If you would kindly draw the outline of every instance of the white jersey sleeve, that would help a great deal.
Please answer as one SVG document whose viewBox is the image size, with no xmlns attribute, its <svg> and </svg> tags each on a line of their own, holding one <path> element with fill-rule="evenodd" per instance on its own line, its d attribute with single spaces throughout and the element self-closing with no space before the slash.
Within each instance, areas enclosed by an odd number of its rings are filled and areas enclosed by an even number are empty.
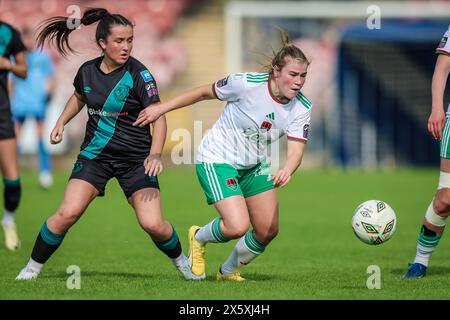
<svg viewBox="0 0 450 320">
<path fill-rule="evenodd" d="M 441 40 L 441 41 L 436 49 L 436 54 L 441 54 L 450 55 L 450 39 L 449 41 L 450 33 L 450 25 L 449 28 L 443 36 L 443 37 Z"/>
<path fill-rule="evenodd" d="M 299 103 L 297 108 L 295 113 L 294 111 L 291 118 L 289 121 L 286 132 L 288 139 L 298 141 L 305 143 L 308 141 L 308 135 L 310 127 L 311 117 L 311 112 L 312 106 L 307 107 L 301 103 Z"/>
<path fill-rule="evenodd" d="M 240 73 L 234 73 L 220 80 L 216 81 L 213 85 L 213 91 L 215 95 L 219 100 L 228 101 L 237 101 L 245 90 L 245 79 L 244 74 Z"/>
</svg>

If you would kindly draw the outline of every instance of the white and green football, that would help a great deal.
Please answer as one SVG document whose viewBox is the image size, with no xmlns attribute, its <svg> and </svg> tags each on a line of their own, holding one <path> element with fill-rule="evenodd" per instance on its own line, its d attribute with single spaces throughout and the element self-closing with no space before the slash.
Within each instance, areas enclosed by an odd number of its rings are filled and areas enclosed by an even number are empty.
<svg viewBox="0 0 450 320">
<path fill-rule="evenodd" d="M 368 244 L 377 245 L 385 242 L 391 238 L 396 229 L 397 221 L 395 212 L 388 204 L 383 201 L 377 200 L 368 200 L 359 205 L 355 210 L 352 221 L 352 227 L 355 234 L 361 241 Z"/>
</svg>

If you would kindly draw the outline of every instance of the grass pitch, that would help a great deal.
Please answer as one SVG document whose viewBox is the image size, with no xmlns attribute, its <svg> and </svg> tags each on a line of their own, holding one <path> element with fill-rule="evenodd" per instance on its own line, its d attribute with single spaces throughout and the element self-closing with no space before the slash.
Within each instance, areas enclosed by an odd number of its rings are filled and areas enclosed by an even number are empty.
<svg viewBox="0 0 450 320">
<path fill-rule="evenodd" d="M 56 173 L 54 187 L 49 191 L 41 190 L 37 182 L 37 173 L 22 171 L 23 197 L 16 217 L 22 245 L 21 251 L 11 252 L 0 245 L 0 299 L 450 299 L 450 241 L 444 236 L 434 254 L 426 277 L 418 280 L 405 280 L 401 278 L 409 262 L 414 258 L 417 238 L 425 211 L 436 190 L 438 170 L 403 169 L 395 171 L 362 172 L 358 171 L 299 171 L 288 187 L 279 190 L 280 212 L 280 231 L 278 236 L 267 248 L 265 253 L 243 269 L 241 274 L 249 280 L 244 283 L 215 282 L 215 275 L 219 266 L 229 254 L 236 241 L 225 244 L 207 244 L 207 280 L 199 282 L 183 281 L 167 258 L 158 250 L 150 239 L 141 229 L 117 182 L 113 180 L 108 184 L 105 197 L 96 199 L 81 218 L 69 232 L 60 248 L 47 263 L 37 281 L 16 282 L 14 278 L 27 261 L 41 224 L 56 210 L 62 197 L 70 171 Z M 194 171 L 190 169 L 168 168 L 160 178 L 165 217 L 174 225 L 182 241 L 183 251 L 188 252 L 187 231 L 192 224 L 204 225 L 218 215 L 213 208 L 207 205 Z M 364 244 L 355 237 L 351 229 L 351 218 L 356 205 L 368 199 L 383 199 L 395 209 L 398 221 L 397 230 L 392 239 L 378 247 Z M 367 268 L 375 264 L 381 269 L 381 290 L 369 290 L 366 285 L 368 277 Z M 77 265 L 81 271 L 81 290 L 69 290 L 65 284 L 71 275 L 65 272 L 70 265 Z"/>
</svg>

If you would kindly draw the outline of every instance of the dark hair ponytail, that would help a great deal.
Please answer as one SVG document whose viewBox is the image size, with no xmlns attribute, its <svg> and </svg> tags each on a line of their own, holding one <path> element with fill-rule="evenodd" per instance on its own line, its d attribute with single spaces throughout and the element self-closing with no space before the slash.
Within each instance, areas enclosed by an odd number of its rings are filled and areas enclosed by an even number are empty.
<svg viewBox="0 0 450 320">
<path fill-rule="evenodd" d="M 58 51 L 64 56 L 68 54 L 68 52 L 76 52 L 69 46 L 69 34 L 73 31 L 81 24 L 87 26 L 100 21 L 96 30 L 96 42 L 100 47 L 99 40 L 101 39 L 105 39 L 110 33 L 111 24 L 126 25 L 133 27 L 133 24 L 126 18 L 119 14 L 110 14 L 105 8 L 90 8 L 85 11 L 81 19 L 76 19 L 60 16 L 55 17 L 44 20 L 38 27 L 42 28 L 37 37 L 37 47 L 42 49 L 45 41 L 54 42 Z M 73 27 L 69 27 L 69 23 L 73 23 Z"/>
<path fill-rule="evenodd" d="M 86 25 L 90 25 L 100 20 L 109 15 L 111 15 L 106 9 L 102 8 L 90 8 L 85 11 L 82 18 L 81 19 L 81 24 Z"/>
</svg>

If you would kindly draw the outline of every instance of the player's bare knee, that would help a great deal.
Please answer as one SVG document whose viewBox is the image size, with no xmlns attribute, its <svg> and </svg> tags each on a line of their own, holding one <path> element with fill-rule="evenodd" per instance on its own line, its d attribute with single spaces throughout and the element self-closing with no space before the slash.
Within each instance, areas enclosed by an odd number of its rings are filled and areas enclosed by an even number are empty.
<svg viewBox="0 0 450 320">
<path fill-rule="evenodd" d="M 141 222 L 141 227 L 150 235 L 154 237 L 159 237 L 164 235 L 164 225 L 163 221 L 153 220 L 146 220 Z"/>
<path fill-rule="evenodd" d="M 58 210 L 55 215 L 55 223 L 59 225 L 64 226 L 70 227 L 72 224 L 76 222 L 80 214 L 75 209 L 70 207 L 63 206 L 58 209 Z"/>
<path fill-rule="evenodd" d="M 432 210 L 428 210 L 427 217 L 433 219 L 433 213 L 436 214 L 436 219 L 439 220 L 439 218 L 444 219 L 448 217 L 450 213 L 450 173 L 442 171 L 440 171 L 439 182 L 438 187 L 438 191 L 433 202 Z M 445 224 L 443 220 L 442 223 Z"/>
<path fill-rule="evenodd" d="M 238 228 L 240 229 L 232 229 L 231 232 L 230 230 L 226 236 L 229 238 L 234 239 L 236 239 L 241 237 L 246 233 L 246 229 L 245 232 L 243 228 Z"/>
<path fill-rule="evenodd" d="M 270 227 L 263 228 L 259 230 L 255 228 L 254 233 L 255 233 L 255 237 L 260 241 L 264 243 L 268 243 L 272 241 L 277 235 L 279 230 L 277 226 L 268 226 Z"/>
<path fill-rule="evenodd" d="M 241 219 L 230 219 L 230 218 L 222 220 L 223 224 L 222 231 L 225 237 L 232 239 L 240 238 L 242 236 L 246 233 L 250 225 L 250 221 L 249 218 L 243 217 L 239 218 Z"/>
<path fill-rule="evenodd" d="M 240 223 L 232 226 L 225 231 L 225 229 L 223 233 L 227 238 L 236 239 L 242 237 L 247 231 L 249 227 L 249 224 L 244 223 Z"/>
<path fill-rule="evenodd" d="M 443 188 L 438 191 L 433 203 L 435 212 L 439 215 L 444 217 L 449 215 L 450 209 L 450 188 Z"/>
<path fill-rule="evenodd" d="M 266 241 L 263 240 L 263 242 L 267 243 L 271 241 L 277 236 L 279 231 L 278 227 L 269 229 L 269 231 L 266 236 Z"/>
</svg>

